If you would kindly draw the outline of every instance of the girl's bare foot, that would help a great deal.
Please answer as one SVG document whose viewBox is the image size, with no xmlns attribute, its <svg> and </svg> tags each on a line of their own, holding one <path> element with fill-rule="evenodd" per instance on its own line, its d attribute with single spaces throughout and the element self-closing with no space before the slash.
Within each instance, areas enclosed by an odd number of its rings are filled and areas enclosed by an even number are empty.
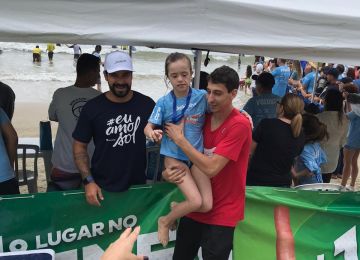
<svg viewBox="0 0 360 260">
<path fill-rule="evenodd" d="M 169 227 L 165 220 L 165 217 L 160 217 L 158 220 L 158 238 L 160 243 L 165 247 L 166 247 L 169 241 Z"/>
</svg>

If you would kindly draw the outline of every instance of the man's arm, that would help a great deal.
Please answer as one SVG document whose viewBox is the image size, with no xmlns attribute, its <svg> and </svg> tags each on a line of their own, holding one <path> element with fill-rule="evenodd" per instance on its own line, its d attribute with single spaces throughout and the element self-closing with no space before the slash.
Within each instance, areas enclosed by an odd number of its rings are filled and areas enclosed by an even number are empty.
<svg viewBox="0 0 360 260">
<path fill-rule="evenodd" d="M 256 143 L 253 139 L 250 150 L 250 156 L 251 158 L 254 154 L 257 147 L 257 141 Z"/>
<path fill-rule="evenodd" d="M 58 122 L 58 118 L 56 112 L 56 91 L 53 96 L 53 98 L 49 106 L 48 113 L 49 119 L 52 121 Z"/>
<path fill-rule="evenodd" d="M 77 167 L 83 179 L 87 178 L 87 177 L 91 176 L 89 156 L 87 150 L 87 143 L 84 143 L 74 140 L 73 147 L 74 160 Z M 104 198 L 102 194 L 101 189 L 94 181 L 92 181 L 85 185 L 85 191 L 86 199 L 89 204 L 97 206 L 101 206 L 99 199 L 100 200 L 104 200 Z"/>
<path fill-rule="evenodd" d="M 6 146 L 7 152 L 11 166 L 14 167 L 14 163 L 17 155 L 17 151 L 18 137 L 16 132 L 14 128 L 10 122 L 2 124 L 0 126 L 4 141 Z"/>
<path fill-rule="evenodd" d="M 73 150 L 74 160 L 77 167 L 83 179 L 91 175 L 90 168 L 90 163 L 89 156 L 87 150 L 88 143 L 84 143 L 74 140 L 73 146 Z"/>
<path fill-rule="evenodd" d="M 168 135 L 182 150 L 188 157 L 190 161 L 194 163 L 202 172 L 210 178 L 216 176 L 225 166 L 229 161 L 229 159 L 223 156 L 215 154 L 211 157 L 209 157 L 196 150 L 186 139 L 183 134 L 183 123 L 179 125 L 171 124 L 167 124 L 165 128 Z"/>
</svg>

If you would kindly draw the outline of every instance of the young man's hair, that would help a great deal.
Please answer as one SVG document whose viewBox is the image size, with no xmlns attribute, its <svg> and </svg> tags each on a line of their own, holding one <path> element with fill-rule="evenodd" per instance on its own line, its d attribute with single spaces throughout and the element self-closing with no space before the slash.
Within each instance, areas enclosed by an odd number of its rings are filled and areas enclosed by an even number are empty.
<svg viewBox="0 0 360 260">
<path fill-rule="evenodd" d="M 224 84 L 227 89 L 229 93 L 234 89 L 238 89 L 239 85 L 239 77 L 237 72 L 233 69 L 229 67 L 224 65 L 214 70 L 209 76 L 209 82 L 216 84 Z"/>
<path fill-rule="evenodd" d="M 80 54 L 79 60 L 78 58 L 76 69 L 77 75 L 84 75 L 91 71 L 96 70 L 99 68 L 99 58 L 91 54 L 85 53 L 81 55 Z"/>
</svg>

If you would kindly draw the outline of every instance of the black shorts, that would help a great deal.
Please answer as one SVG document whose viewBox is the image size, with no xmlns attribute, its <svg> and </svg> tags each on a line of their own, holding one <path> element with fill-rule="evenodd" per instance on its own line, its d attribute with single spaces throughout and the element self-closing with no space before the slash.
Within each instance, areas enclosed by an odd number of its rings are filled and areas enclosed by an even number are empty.
<svg viewBox="0 0 360 260">
<path fill-rule="evenodd" d="M 16 178 L 14 178 L 0 183 L 0 195 L 12 195 L 21 193 L 19 191 L 19 189 L 18 182 Z"/>
<path fill-rule="evenodd" d="M 48 52 L 48 56 L 49 60 L 52 60 L 53 58 L 53 54 L 55 53 L 51 52 Z"/>
<path fill-rule="evenodd" d="M 220 226 L 201 223 L 186 217 L 182 217 L 180 221 L 177 232 L 177 236 L 173 258 L 173 260 L 194 260 L 200 247 L 202 248 L 202 256 L 204 260 L 228 260 L 230 253 L 232 249 L 234 232 L 235 227 Z"/>
<path fill-rule="evenodd" d="M 74 54 L 74 59 L 76 59 L 77 60 L 80 56 L 80 54 Z"/>
<path fill-rule="evenodd" d="M 33 53 L 33 62 L 37 61 L 38 62 L 42 61 L 41 60 L 41 55 L 37 53 Z"/>
</svg>

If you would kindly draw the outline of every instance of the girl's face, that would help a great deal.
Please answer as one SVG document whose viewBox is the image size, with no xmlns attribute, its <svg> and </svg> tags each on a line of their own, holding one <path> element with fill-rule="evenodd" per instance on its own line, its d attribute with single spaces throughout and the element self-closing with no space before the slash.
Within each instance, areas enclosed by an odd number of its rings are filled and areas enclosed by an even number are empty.
<svg viewBox="0 0 360 260">
<path fill-rule="evenodd" d="M 189 65 L 189 62 L 185 59 L 180 59 L 168 65 L 168 77 L 173 87 L 175 93 L 178 94 L 186 94 L 189 88 L 191 81 L 192 77 L 192 73 L 191 68 Z"/>
</svg>

